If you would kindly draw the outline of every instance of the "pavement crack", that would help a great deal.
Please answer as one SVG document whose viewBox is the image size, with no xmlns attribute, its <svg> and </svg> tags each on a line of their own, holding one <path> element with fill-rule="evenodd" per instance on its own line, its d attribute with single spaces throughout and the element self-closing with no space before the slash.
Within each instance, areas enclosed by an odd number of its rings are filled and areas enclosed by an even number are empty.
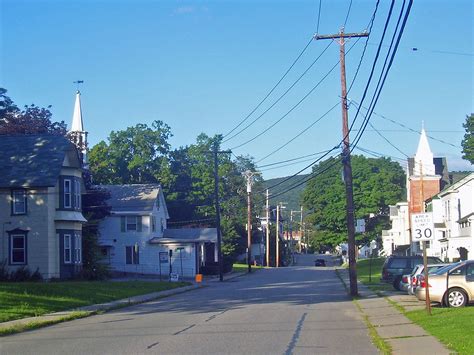
<svg viewBox="0 0 474 355">
<path fill-rule="evenodd" d="M 225 311 L 222 311 L 216 314 L 211 316 L 207 319 L 206 318 L 205 322 L 208 322 L 225 313 L 226 311 L 227 313 L 227 310 L 223 310 Z"/>
<path fill-rule="evenodd" d="M 135 318 L 126 318 L 124 319 L 120 319 L 116 320 L 104 321 L 100 323 L 110 323 L 119 322 L 132 320 Z"/>
<path fill-rule="evenodd" d="M 173 334 L 174 335 L 178 335 L 194 327 L 196 325 L 194 324 L 191 325 Z"/>
<path fill-rule="evenodd" d="M 147 349 L 150 349 L 155 346 L 159 344 L 159 342 L 154 342 L 156 343 L 150 344 L 151 345 L 147 346 Z"/>
<path fill-rule="evenodd" d="M 292 354 L 300 335 L 301 330 L 305 319 L 307 315 L 307 313 L 304 313 L 298 323 L 296 329 L 294 333 L 291 341 L 288 346 L 287 351 L 286 349 L 285 355 L 290 355 Z"/>
</svg>

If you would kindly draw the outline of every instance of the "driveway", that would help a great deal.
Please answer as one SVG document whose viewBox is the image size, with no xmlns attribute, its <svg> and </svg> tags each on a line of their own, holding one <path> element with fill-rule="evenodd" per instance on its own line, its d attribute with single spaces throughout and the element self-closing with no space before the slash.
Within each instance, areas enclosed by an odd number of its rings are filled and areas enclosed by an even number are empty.
<svg viewBox="0 0 474 355">
<path fill-rule="evenodd" d="M 29 332 L 2 338 L 0 344 L 0 353 L 7 354 L 233 354 L 378 354 L 377 349 L 372 345 L 361 314 L 349 298 L 332 268 L 316 268 L 312 266 L 297 266 L 285 268 L 266 269 L 222 283 L 215 282 L 210 286 L 182 294 L 104 314 L 77 320 Z"/>
</svg>

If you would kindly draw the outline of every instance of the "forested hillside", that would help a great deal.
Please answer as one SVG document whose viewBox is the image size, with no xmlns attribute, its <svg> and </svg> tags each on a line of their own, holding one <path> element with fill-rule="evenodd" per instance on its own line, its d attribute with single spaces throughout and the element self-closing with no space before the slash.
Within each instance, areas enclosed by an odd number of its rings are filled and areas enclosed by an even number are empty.
<svg viewBox="0 0 474 355">
<path fill-rule="evenodd" d="M 300 197 L 302 192 L 306 186 L 306 182 L 304 184 L 275 198 L 270 198 L 270 204 L 275 205 L 279 202 L 287 203 L 286 207 L 288 211 L 289 210 L 300 210 Z M 298 175 L 298 176 L 288 180 L 270 190 L 270 194 L 276 194 L 286 190 L 293 185 L 303 180 L 308 177 L 308 173 L 303 175 Z M 280 178 L 276 178 L 263 181 L 264 188 L 268 188 L 277 184 L 288 178 L 286 177 L 282 177 Z"/>
</svg>

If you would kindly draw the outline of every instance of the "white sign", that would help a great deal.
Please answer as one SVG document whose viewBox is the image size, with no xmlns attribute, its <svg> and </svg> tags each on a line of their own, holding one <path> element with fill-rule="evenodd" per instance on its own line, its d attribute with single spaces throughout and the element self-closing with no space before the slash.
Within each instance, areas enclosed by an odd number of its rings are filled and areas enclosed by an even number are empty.
<svg viewBox="0 0 474 355">
<path fill-rule="evenodd" d="M 175 273 L 171 273 L 170 276 L 170 281 L 173 282 L 178 282 L 179 280 L 179 274 Z"/>
<path fill-rule="evenodd" d="M 365 219 L 357 219 L 355 222 L 355 232 L 358 233 L 365 233 Z"/>
<path fill-rule="evenodd" d="M 427 241 L 434 240 L 434 228 L 433 217 L 432 213 L 418 213 L 416 214 L 412 214 L 411 218 L 412 224 L 412 233 L 414 241 Z"/>
</svg>

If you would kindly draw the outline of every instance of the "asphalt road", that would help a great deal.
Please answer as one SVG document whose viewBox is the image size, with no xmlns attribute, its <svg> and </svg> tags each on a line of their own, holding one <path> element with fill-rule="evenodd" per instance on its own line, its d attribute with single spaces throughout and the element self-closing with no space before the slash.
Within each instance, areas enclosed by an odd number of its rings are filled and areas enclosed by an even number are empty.
<svg viewBox="0 0 474 355">
<path fill-rule="evenodd" d="M 377 350 L 371 343 L 366 327 L 358 310 L 348 297 L 340 281 L 331 267 L 323 268 L 314 268 L 314 255 L 297 255 L 299 266 L 265 270 L 221 283 L 217 282 L 207 287 L 156 301 L 16 335 L 0 338 L 0 354 L 6 354 L 378 354 Z"/>
</svg>

